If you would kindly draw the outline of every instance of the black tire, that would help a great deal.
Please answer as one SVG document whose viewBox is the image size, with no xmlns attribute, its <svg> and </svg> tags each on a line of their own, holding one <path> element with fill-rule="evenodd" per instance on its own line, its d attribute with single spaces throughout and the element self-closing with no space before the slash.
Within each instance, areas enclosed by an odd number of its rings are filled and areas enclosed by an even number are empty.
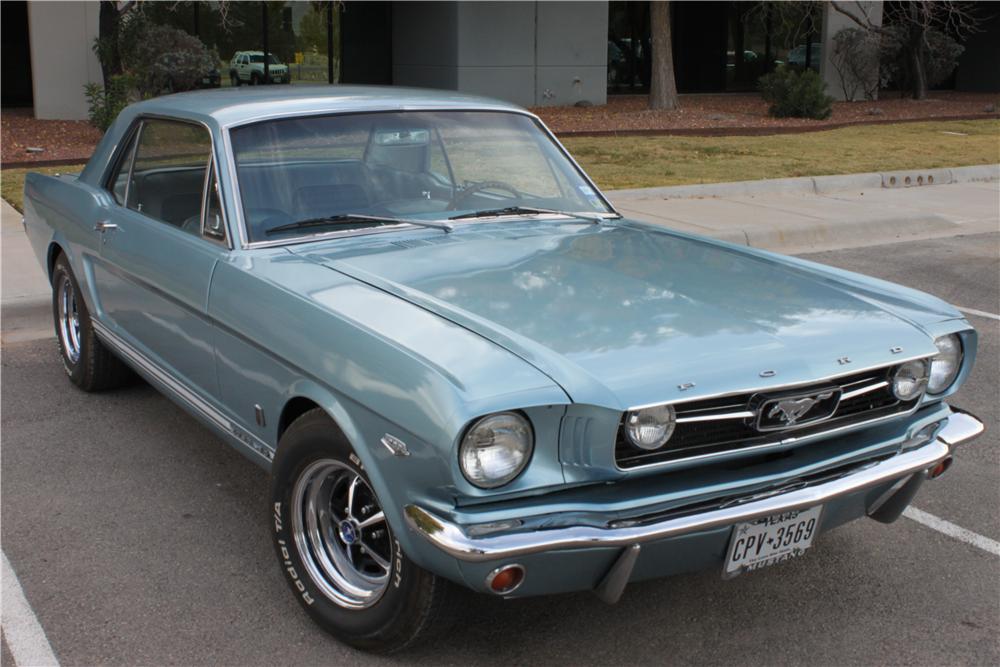
<svg viewBox="0 0 1000 667">
<path fill-rule="evenodd" d="M 64 367 L 71 382 L 84 391 L 91 392 L 116 388 L 131 383 L 135 377 L 132 371 L 99 340 L 95 332 L 85 300 L 65 255 L 60 253 L 55 262 L 52 276 L 53 296 L 52 300 L 53 316 L 57 342 Z M 62 317 L 62 312 L 76 312 L 76 325 Z"/>
<path fill-rule="evenodd" d="M 259 85 L 260 83 L 260 78 L 258 74 L 254 73 L 252 73 L 250 79 L 250 85 Z"/>
<path fill-rule="evenodd" d="M 335 494 L 338 482 L 304 482 L 317 467 L 360 478 L 357 487 L 369 502 L 360 509 L 379 510 L 380 506 L 360 462 L 333 422 L 323 410 L 317 408 L 306 413 L 292 423 L 282 437 L 272 466 L 270 520 L 274 527 L 273 540 L 280 566 L 295 597 L 313 620 L 326 631 L 344 643 L 362 650 L 381 653 L 399 651 L 426 637 L 430 628 L 440 631 L 452 584 L 415 565 L 402 551 L 389 526 L 382 522 L 386 534 L 381 547 L 377 546 L 378 536 L 356 526 L 350 531 L 357 539 L 346 543 L 340 526 L 348 520 L 338 523 L 337 512 L 341 506 Z M 388 557 L 387 579 L 381 592 L 363 607 L 351 607 L 327 594 L 316 578 L 323 578 L 328 588 L 337 584 L 321 572 L 308 539 L 300 532 L 304 518 L 298 521 L 300 541 L 296 541 L 295 514 L 306 517 L 301 500 L 297 501 L 296 489 L 313 489 L 313 483 L 331 489 L 329 500 L 315 505 L 328 508 L 330 542 L 349 552 L 352 545 L 361 549 L 352 564 L 381 548 Z M 308 566 L 303 556 L 303 548 L 307 552 Z M 345 510 L 350 514 L 350 500 Z"/>
<path fill-rule="evenodd" d="M 241 83 L 239 78 L 237 74 L 233 72 L 230 73 L 231 85 L 234 87 L 239 87 Z"/>
</svg>

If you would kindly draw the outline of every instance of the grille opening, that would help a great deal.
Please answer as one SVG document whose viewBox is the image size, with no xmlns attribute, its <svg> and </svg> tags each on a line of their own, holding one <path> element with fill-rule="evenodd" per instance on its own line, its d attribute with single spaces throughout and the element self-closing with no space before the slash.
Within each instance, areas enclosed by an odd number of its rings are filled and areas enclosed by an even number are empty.
<svg viewBox="0 0 1000 667">
<path fill-rule="evenodd" d="M 908 412 L 916 406 L 917 400 L 902 403 L 892 394 L 891 376 L 897 366 L 882 368 L 870 370 L 793 389 L 795 393 L 808 393 L 835 386 L 841 389 L 842 397 L 833 414 L 828 418 L 809 425 L 767 432 L 757 431 L 754 418 L 724 419 L 678 423 L 672 437 L 665 447 L 653 451 L 639 450 L 626 439 L 623 423 L 619 425 L 615 448 L 616 464 L 623 469 L 739 450 L 780 442 L 785 439 L 802 437 L 871 420 Z M 748 411 L 764 397 L 789 393 L 784 387 L 771 391 L 714 398 L 674 404 L 678 418 Z M 886 386 L 845 398 L 849 393 L 887 381 Z M 739 466 L 747 466 L 747 458 L 740 458 Z"/>
</svg>

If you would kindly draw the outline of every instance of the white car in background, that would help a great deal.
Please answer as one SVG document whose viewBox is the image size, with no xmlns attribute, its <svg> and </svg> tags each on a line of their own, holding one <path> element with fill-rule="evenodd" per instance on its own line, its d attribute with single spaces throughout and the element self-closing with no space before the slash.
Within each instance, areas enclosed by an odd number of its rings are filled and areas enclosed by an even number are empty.
<svg viewBox="0 0 1000 667">
<path fill-rule="evenodd" d="M 237 51 L 232 58 L 230 65 L 230 78 L 233 86 L 238 86 L 244 83 L 252 85 L 258 85 L 264 83 L 290 83 L 290 73 L 288 65 L 284 64 L 272 53 L 267 54 L 267 73 L 265 77 L 265 53 L 261 51 Z"/>
</svg>

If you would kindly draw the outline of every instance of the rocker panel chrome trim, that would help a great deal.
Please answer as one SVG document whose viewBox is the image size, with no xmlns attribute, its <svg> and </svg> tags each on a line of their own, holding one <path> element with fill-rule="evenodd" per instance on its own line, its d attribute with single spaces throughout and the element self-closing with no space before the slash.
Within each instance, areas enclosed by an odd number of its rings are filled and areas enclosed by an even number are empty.
<svg viewBox="0 0 1000 667">
<path fill-rule="evenodd" d="M 92 318 L 91 321 L 98 336 L 108 345 L 140 371 L 148 375 L 170 395 L 182 401 L 208 420 L 226 434 L 234 437 L 251 450 L 268 462 L 273 459 L 274 452 L 264 441 L 237 425 L 175 378 L 170 375 L 99 321 Z"/>
</svg>

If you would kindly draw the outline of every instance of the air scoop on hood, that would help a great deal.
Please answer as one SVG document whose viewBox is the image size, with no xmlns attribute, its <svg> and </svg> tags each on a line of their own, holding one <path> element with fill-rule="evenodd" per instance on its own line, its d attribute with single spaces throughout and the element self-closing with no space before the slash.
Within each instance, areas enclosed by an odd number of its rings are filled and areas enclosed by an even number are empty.
<svg viewBox="0 0 1000 667">
<path fill-rule="evenodd" d="M 505 222 L 461 228 L 446 236 L 407 234 L 360 243 L 296 246 L 292 251 L 399 296 L 466 327 L 521 356 L 554 379 L 575 401 L 621 408 L 710 394 L 801 383 L 936 352 L 928 334 L 869 300 L 853 295 L 846 285 L 782 262 L 698 239 L 626 224 L 600 225 Z"/>
</svg>

